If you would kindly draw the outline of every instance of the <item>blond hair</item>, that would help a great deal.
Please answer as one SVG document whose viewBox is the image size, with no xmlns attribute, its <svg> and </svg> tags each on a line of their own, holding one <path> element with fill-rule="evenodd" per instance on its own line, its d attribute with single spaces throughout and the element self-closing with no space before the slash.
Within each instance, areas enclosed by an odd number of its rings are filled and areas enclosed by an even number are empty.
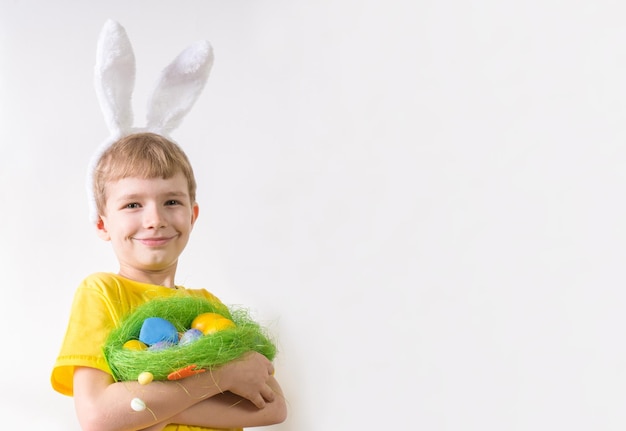
<svg viewBox="0 0 626 431">
<path fill-rule="evenodd" d="M 152 178 L 170 178 L 180 172 L 184 175 L 187 181 L 191 203 L 195 203 L 196 193 L 196 183 L 192 167 L 184 151 L 175 143 L 158 134 L 146 132 L 132 134 L 124 137 L 115 142 L 103 153 L 98 162 L 93 173 L 93 190 L 98 214 L 104 214 L 106 203 L 106 184 L 128 177 L 136 177 L 145 179 Z"/>
</svg>

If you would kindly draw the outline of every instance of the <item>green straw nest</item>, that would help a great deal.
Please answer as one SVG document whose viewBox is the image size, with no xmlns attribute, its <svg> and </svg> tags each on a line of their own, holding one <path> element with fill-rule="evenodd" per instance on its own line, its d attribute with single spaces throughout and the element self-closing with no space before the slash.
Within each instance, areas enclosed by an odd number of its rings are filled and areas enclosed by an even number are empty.
<svg viewBox="0 0 626 431">
<path fill-rule="evenodd" d="M 104 354 L 115 379 L 119 381 L 137 380 L 140 373 L 151 372 L 155 380 L 166 380 L 170 373 L 190 365 L 195 365 L 199 368 L 212 369 L 238 358 L 248 351 L 257 351 L 273 361 L 277 349 L 262 327 L 251 319 L 247 311 L 242 309 L 229 309 L 223 305 L 215 304 L 203 298 L 184 296 L 175 296 L 167 298 L 154 299 L 136 308 L 132 313 L 122 320 L 120 326 L 111 332 L 104 346 Z M 181 334 L 189 329 L 195 317 L 206 312 L 218 313 L 232 320 L 236 326 L 203 336 L 189 344 L 177 345 L 161 350 L 131 350 L 122 347 L 128 340 L 137 340 L 144 320 L 150 317 L 159 317 L 170 321 Z"/>
</svg>

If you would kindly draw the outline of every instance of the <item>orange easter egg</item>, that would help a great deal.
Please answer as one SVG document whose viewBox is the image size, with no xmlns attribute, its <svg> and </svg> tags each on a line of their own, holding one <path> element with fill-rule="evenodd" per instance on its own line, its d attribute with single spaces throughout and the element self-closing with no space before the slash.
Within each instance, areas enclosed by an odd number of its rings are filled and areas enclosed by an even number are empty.
<svg viewBox="0 0 626 431">
<path fill-rule="evenodd" d="M 197 316 L 193 321 L 190 328 L 199 330 L 205 335 L 209 335 L 222 330 L 236 327 L 235 323 L 231 320 L 217 313 L 204 313 Z"/>
</svg>

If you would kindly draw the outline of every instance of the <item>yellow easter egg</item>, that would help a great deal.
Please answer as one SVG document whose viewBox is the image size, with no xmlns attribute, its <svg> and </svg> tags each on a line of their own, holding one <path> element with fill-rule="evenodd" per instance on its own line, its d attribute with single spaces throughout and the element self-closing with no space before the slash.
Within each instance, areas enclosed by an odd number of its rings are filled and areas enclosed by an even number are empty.
<svg viewBox="0 0 626 431">
<path fill-rule="evenodd" d="M 138 382 L 142 385 L 144 385 L 148 384 L 153 381 L 154 377 L 152 373 L 146 371 L 139 374 L 138 378 Z"/>
<path fill-rule="evenodd" d="M 199 330 L 205 335 L 209 335 L 222 330 L 236 327 L 235 323 L 231 320 L 217 313 L 204 313 L 197 316 L 193 321 L 190 328 Z"/>
<path fill-rule="evenodd" d="M 133 339 L 126 342 L 123 346 L 124 349 L 133 350 L 138 350 L 138 351 L 147 349 L 147 345 L 142 342 L 138 340 Z"/>
</svg>

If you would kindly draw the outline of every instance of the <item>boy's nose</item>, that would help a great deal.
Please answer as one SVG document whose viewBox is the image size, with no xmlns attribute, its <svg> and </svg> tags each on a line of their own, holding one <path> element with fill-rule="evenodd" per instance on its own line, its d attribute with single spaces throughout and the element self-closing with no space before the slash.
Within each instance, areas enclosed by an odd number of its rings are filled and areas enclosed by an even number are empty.
<svg viewBox="0 0 626 431">
<path fill-rule="evenodd" d="M 155 205 L 156 206 L 147 206 L 144 211 L 144 228 L 153 228 L 155 229 L 165 227 L 166 223 L 166 220 L 162 211 L 162 209 Z"/>
</svg>

